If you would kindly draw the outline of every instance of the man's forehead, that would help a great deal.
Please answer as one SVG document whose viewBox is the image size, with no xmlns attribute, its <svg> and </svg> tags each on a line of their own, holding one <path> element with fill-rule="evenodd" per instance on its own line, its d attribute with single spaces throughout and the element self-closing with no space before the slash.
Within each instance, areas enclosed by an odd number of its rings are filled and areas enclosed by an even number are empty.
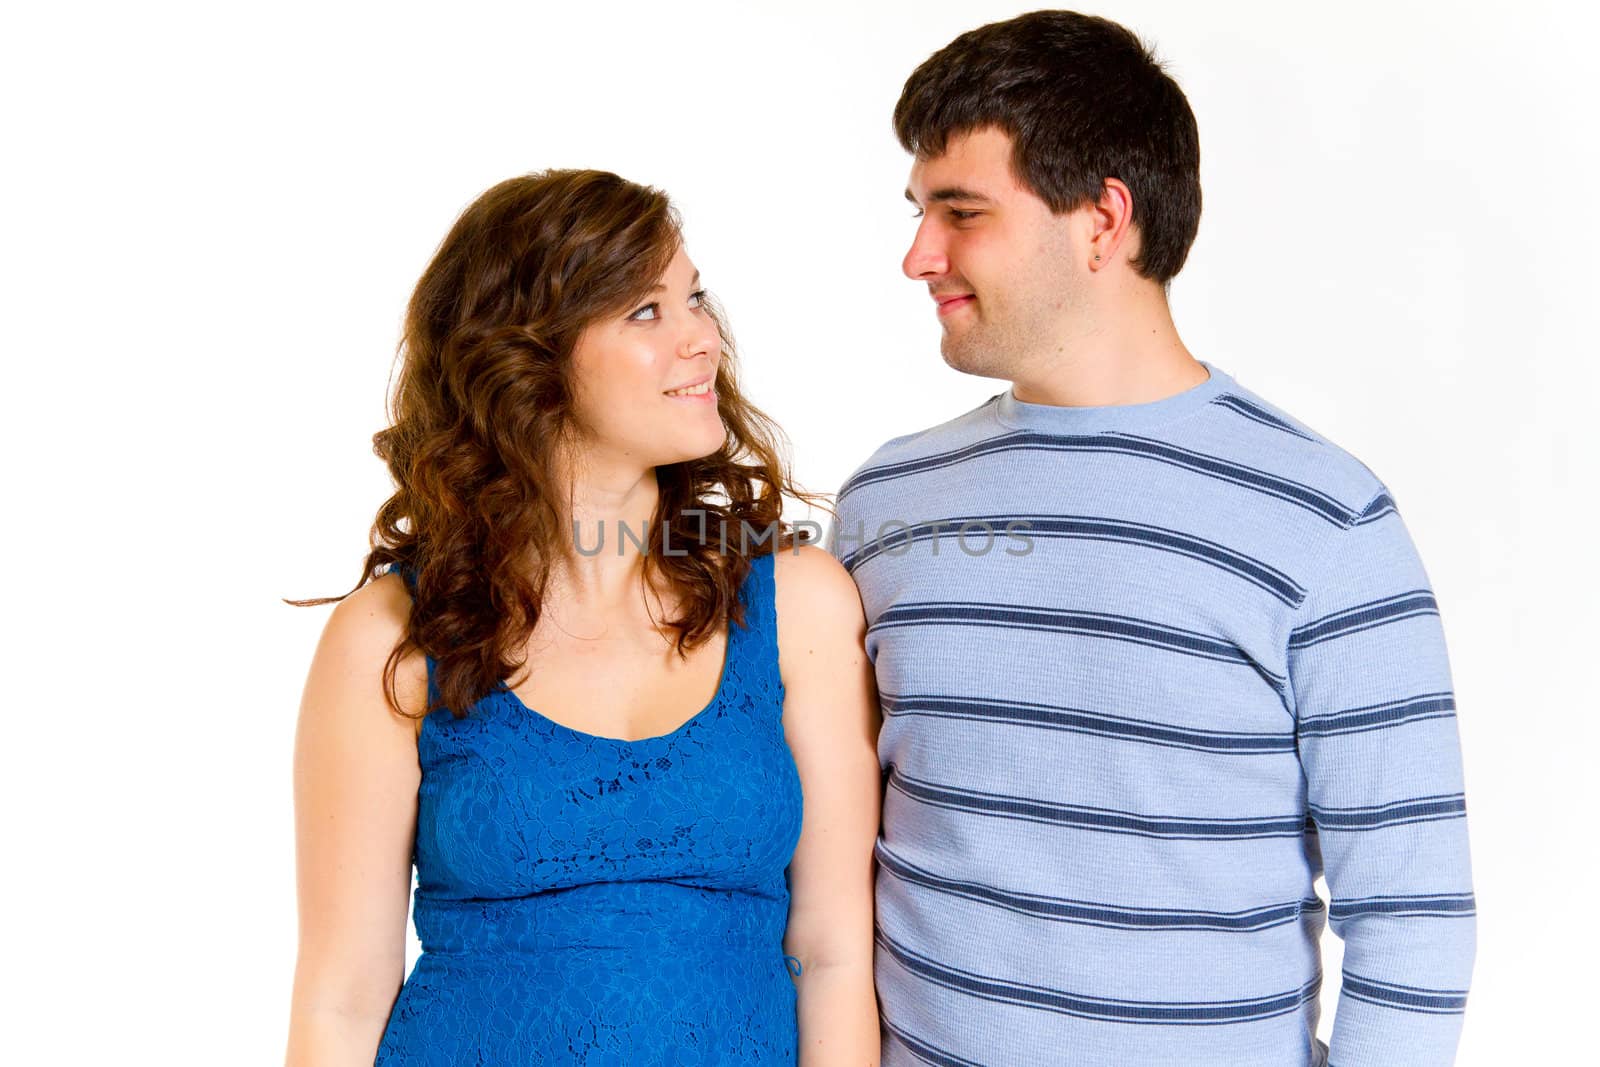
<svg viewBox="0 0 1600 1067">
<path fill-rule="evenodd" d="M 947 139 L 943 153 L 930 157 L 919 156 L 913 160 L 906 196 L 914 202 L 941 202 L 950 200 L 993 201 L 1018 188 L 1012 170 L 1012 142 L 1007 134 L 996 128 L 988 127 L 980 130 L 953 134 Z"/>
</svg>

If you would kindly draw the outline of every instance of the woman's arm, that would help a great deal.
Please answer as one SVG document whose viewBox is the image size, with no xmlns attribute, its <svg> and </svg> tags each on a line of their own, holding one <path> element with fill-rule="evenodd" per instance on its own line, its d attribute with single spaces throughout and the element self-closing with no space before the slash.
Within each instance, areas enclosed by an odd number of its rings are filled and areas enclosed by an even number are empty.
<svg viewBox="0 0 1600 1067">
<path fill-rule="evenodd" d="M 790 867 L 791 904 L 784 951 L 799 959 L 798 1004 L 801 1067 L 877 1067 L 880 1054 L 880 1029 L 873 983 L 873 854 L 881 807 L 881 776 L 876 754 L 879 708 L 872 666 L 865 653 L 865 622 L 857 588 L 843 566 L 818 547 L 778 552 L 775 573 L 781 675 L 785 686 L 784 727 L 800 774 L 804 804 L 802 834 Z"/>
<path fill-rule="evenodd" d="M 295 742 L 294 769 L 299 935 L 286 1060 L 287 1067 L 371 1067 L 403 974 L 419 771 L 414 721 L 395 714 L 383 695 L 381 674 L 388 655 L 402 634 L 410 599 L 398 576 L 386 575 L 340 602 L 325 625 L 304 689 Z M 397 696 L 408 711 L 420 710 L 426 699 L 426 671 L 415 654 L 402 662 L 397 673 Z"/>
</svg>

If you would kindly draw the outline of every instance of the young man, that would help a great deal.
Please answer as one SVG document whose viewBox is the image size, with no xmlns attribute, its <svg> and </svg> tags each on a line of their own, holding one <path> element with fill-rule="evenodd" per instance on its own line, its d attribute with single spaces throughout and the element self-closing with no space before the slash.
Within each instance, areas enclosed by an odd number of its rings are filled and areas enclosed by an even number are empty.
<svg viewBox="0 0 1600 1067">
<path fill-rule="evenodd" d="M 922 217 L 902 269 L 936 301 L 944 360 L 958 371 L 1010 381 L 1010 389 L 951 421 L 883 444 L 844 484 L 830 543 L 861 589 L 886 723 L 878 747 L 887 778 L 877 884 L 879 989 L 886 1065 L 1284 1067 L 1424 1067 L 1453 1061 L 1474 951 L 1474 914 L 1454 700 L 1436 601 L 1390 492 L 1360 461 L 1185 350 L 1164 295 L 1195 237 L 1200 207 L 1197 129 L 1185 97 L 1133 34 L 1114 23 L 1069 12 L 1037 12 L 961 35 L 911 74 L 895 111 L 896 134 L 913 157 L 908 194 Z M 1341 993 L 1330 1049 L 1315 1038 L 1324 920 L 1346 943 Z M 1328 904 L 1312 885 L 1325 872 Z"/>
</svg>

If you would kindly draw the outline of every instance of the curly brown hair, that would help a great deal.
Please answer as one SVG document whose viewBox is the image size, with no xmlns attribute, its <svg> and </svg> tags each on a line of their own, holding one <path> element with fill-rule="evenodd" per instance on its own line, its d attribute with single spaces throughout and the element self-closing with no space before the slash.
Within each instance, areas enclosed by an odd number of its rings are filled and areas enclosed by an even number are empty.
<svg viewBox="0 0 1600 1067">
<path fill-rule="evenodd" d="M 384 672 L 384 694 L 399 715 L 394 682 L 399 663 L 414 648 L 433 656 L 439 697 L 421 715 L 447 706 L 457 718 L 526 663 L 512 656 L 522 650 L 539 617 L 553 560 L 573 558 L 556 457 L 574 438 L 572 356 L 586 326 L 635 304 L 658 282 L 682 242 L 680 217 L 663 192 L 599 170 L 552 169 L 502 181 L 467 207 L 446 236 L 411 296 L 398 355 L 402 366 L 389 409 L 391 423 L 372 440 L 398 487 L 377 513 L 359 587 L 395 566 L 411 578 L 413 602 L 406 633 L 389 655 Z M 681 614 L 668 622 L 680 657 L 709 640 L 723 622 L 744 624 L 737 591 L 755 555 L 808 543 L 809 529 L 782 522 L 785 495 L 831 510 L 823 495 L 802 490 L 791 478 L 783 431 L 738 391 L 736 353 L 723 313 L 707 303 L 722 342 L 714 389 L 726 435 L 721 449 L 699 459 L 657 467 L 658 503 L 643 544 L 642 581 L 660 580 L 680 596 Z M 306 607 L 343 600 L 340 596 L 286 602 Z"/>
</svg>

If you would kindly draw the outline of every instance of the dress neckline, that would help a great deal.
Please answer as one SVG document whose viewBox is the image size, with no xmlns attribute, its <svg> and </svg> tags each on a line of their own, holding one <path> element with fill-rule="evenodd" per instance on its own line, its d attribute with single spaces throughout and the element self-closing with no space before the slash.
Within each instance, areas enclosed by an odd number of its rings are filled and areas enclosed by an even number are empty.
<svg viewBox="0 0 1600 1067">
<path fill-rule="evenodd" d="M 634 739 L 595 734 L 562 723 L 544 714 L 526 703 L 503 681 L 497 684 L 497 690 L 509 704 L 519 711 L 554 729 L 589 743 L 599 743 L 631 747 L 668 742 L 686 733 L 698 722 L 709 717 L 721 704 L 728 685 L 728 679 L 735 653 L 734 622 L 726 623 L 723 660 L 716 690 L 706 705 L 675 728 L 665 733 Z"/>
</svg>

